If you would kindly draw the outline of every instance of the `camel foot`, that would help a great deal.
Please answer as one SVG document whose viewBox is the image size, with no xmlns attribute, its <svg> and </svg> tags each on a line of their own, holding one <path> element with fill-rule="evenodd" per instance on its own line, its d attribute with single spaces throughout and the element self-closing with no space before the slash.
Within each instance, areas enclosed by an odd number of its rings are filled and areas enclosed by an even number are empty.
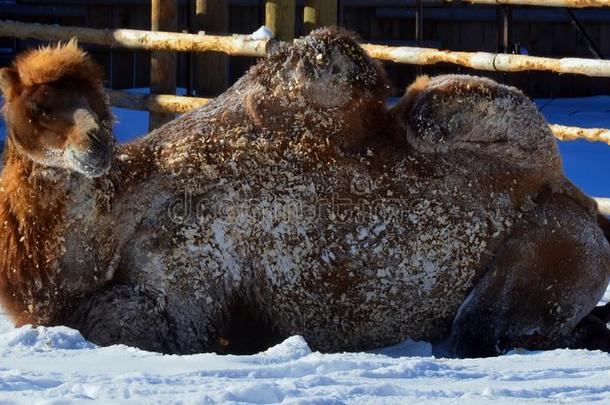
<svg viewBox="0 0 610 405">
<path fill-rule="evenodd" d="M 174 337 L 172 329 L 172 323 L 165 310 L 163 299 L 151 292 L 137 286 L 127 285 L 112 285 L 84 299 L 65 323 L 68 326 L 78 329 L 85 338 L 94 343 L 103 346 L 118 344 L 123 344 L 145 350 L 166 353 L 175 353 L 183 351 L 179 341 Z"/>
<path fill-rule="evenodd" d="M 573 340 L 570 344 L 568 348 L 576 349 L 599 350 L 610 353 L 610 331 L 607 326 L 605 321 L 594 315 L 595 309 L 591 314 L 584 318 L 576 327 L 572 336 Z M 605 316 L 610 315 L 610 307 L 608 304 L 604 307 L 598 307 L 606 310 Z"/>
<path fill-rule="evenodd" d="M 590 315 L 589 310 L 604 292 L 610 268 L 610 256 L 604 234 L 588 211 L 566 196 L 550 195 L 516 225 L 510 237 L 489 265 L 487 272 L 477 283 L 455 318 L 452 329 L 452 344 L 457 356 L 464 357 L 478 357 L 498 355 L 508 350 L 520 347 L 532 350 L 543 350 L 567 347 L 609 351 L 610 347 L 610 334 L 604 321 L 610 314 L 610 306 L 602 307 Z"/>
</svg>

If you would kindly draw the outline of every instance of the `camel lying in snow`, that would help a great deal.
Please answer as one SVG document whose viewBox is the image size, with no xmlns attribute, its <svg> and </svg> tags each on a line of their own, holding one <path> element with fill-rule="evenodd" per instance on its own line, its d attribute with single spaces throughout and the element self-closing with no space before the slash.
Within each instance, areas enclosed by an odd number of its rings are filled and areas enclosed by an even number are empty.
<svg viewBox="0 0 610 405">
<path fill-rule="evenodd" d="M 179 118 L 135 142 L 115 148 L 109 132 L 110 116 L 99 78 L 89 58 L 73 44 L 27 53 L 0 76 L 9 131 L 0 196 L 0 294 L 3 305 L 16 324 L 70 325 L 98 344 L 121 343 L 168 353 L 255 351 L 292 334 L 302 334 L 314 349 L 327 351 L 371 349 L 411 338 L 437 341 L 450 337 L 457 355 L 492 355 L 515 346 L 532 348 L 573 347 L 610 348 L 607 329 L 592 312 L 610 277 L 610 247 L 599 225 L 595 205 L 565 179 L 551 134 L 535 107 L 519 91 L 487 80 L 461 76 L 419 79 L 391 112 L 383 106 L 389 88 L 384 73 L 344 31 L 324 28 L 290 45 L 280 45 L 231 88 L 208 105 Z"/>
</svg>

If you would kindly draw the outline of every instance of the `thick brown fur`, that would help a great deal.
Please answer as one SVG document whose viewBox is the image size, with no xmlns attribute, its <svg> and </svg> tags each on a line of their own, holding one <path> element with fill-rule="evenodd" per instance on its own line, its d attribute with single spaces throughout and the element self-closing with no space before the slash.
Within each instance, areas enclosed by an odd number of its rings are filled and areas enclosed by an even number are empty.
<svg viewBox="0 0 610 405">
<path fill-rule="evenodd" d="M 66 206 L 72 174 L 64 170 L 72 164 L 60 154 L 69 147 L 88 165 L 108 164 L 114 141 L 110 135 L 111 116 L 103 90 L 99 68 L 77 45 L 74 40 L 66 44 L 32 50 L 20 55 L 11 67 L 0 70 L 0 85 L 6 98 L 3 113 L 8 124 L 8 137 L 4 151 L 2 176 L 0 184 L 0 224 L 3 236 L 0 241 L 0 301 L 18 326 L 25 323 L 44 324 L 51 323 L 57 318 L 57 308 L 64 308 L 71 294 L 81 295 L 63 285 L 56 276 L 59 271 L 57 261 L 63 253 L 63 234 L 66 226 Z M 82 166 L 79 171 L 95 170 L 93 166 Z"/>
<path fill-rule="evenodd" d="M 459 355 L 491 355 L 520 344 L 534 348 L 586 345 L 576 337 L 579 323 L 590 313 L 610 276 L 610 248 L 598 224 L 595 206 L 564 178 L 551 133 L 535 108 L 516 90 L 482 79 L 454 76 L 419 80 L 393 111 L 383 107 L 389 87 L 384 71 L 356 44 L 351 34 L 335 28 L 318 30 L 291 45 L 281 45 L 223 94 L 206 105 L 117 150 L 108 173 L 55 157 L 45 166 L 33 162 L 45 156 L 21 147 L 21 159 L 39 169 L 25 179 L 40 186 L 27 196 L 12 189 L 5 201 L 18 197 L 30 205 L 40 200 L 41 187 L 58 201 L 57 224 L 52 232 L 33 228 L 38 216 L 54 217 L 43 210 L 25 211 L 22 226 L 7 216 L 14 212 L 9 203 L 3 212 L 15 232 L 2 237 L 5 249 L 13 249 L 24 234 L 18 229 L 25 225 L 46 248 L 37 250 L 53 280 L 38 287 L 34 260 L 26 253 L 16 289 L 31 301 L 12 295 L 13 284 L 3 290 L 4 302 L 14 319 L 48 325 L 66 323 L 97 344 L 122 343 L 169 353 L 189 353 L 202 351 L 241 352 L 254 350 L 293 334 L 302 334 L 315 351 L 364 350 L 400 342 L 407 337 L 437 342 L 450 336 Z M 538 310 L 532 317 L 518 302 L 525 299 Z M 4 265 L 0 271 L 10 284 L 12 267 Z M 501 305 L 497 311 L 487 311 L 489 301 Z M 485 343 L 481 351 L 472 347 L 478 340 Z M 473 123 L 489 130 L 488 138 Z M 557 277 L 551 270 L 561 264 Z M 457 107 L 464 100 L 471 108 Z M 527 334 L 539 326 L 540 334 Z"/>
<path fill-rule="evenodd" d="M 38 84 L 51 83 L 63 78 L 77 79 L 88 83 L 92 86 L 101 87 L 102 83 L 100 67 L 79 47 L 74 39 L 63 45 L 49 46 L 24 52 L 17 57 L 14 63 L 14 67 L 18 72 L 21 83 L 25 86 L 32 86 Z"/>
<path fill-rule="evenodd" d="M 551 132 L 540 114 L 530 114 L 536 107 L 521 91 L 486 79 L 469 76 L 449 75 L 432 78 L 422 77 L 409 87 L 403 98 L 391 111 L 395 121 L 402 122 L 405 139 L 413 149 L 421 153 L 439 156 L 471 151 L 483 159 L 489 158 L 527 169 L 519 183 L 528 184 L 525 199 L 532 199 L 532 206 L 523 211 L 510 236 L 496 253 L 486 272 L 462 307 L 453 324 L 453 342 L 459 355 L 495 355 L 504 348 L 522 346 L 531 348 L 570 347 L 610 348 L 609 331 L 594 334 L 590 323 L 576 324 L 591 312 L 606 287 L 609 273 L 608 238 L 608 220 L 597 213 L 596 204 L 565 178 Z M 598 252 L 601 256 L 590 262 L 586 262 L 593 252 Z"/>
</svg>

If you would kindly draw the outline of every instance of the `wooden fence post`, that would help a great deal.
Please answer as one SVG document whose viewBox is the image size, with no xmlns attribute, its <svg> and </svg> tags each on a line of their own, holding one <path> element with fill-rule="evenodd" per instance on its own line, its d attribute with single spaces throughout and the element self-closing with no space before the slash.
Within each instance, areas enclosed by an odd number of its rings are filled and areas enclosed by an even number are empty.
<svg viewBox="0 0 610 405">
<path fill-rule="evenodd" d="M 295 30 L 296 4 L 296 0 L 266 0 L 265 15 L 265 24 L 274 34 L 276 39 L 284 41 L 290 41 L 294 40 Z"/>
<path fill-rule="evenodd" d="M 223 92 L 228 86 L 228 57 L 222 53 L 216 52 L 205 52 L 194 55 L 193 71 L 194 87 L 197 96 L 213 97 Z M 229 28 L 229 8 L 227 0 L 195 0 L 191 16 L 192 30 L 196 32 L 200 31 L 204 31 L 212 33 L 227 33 Z"/>
<path fill-rule="evenodd" d="M 151 56 L 150 89 L 151 93 L 160 94 L 175 94 L 176 88 L 176 56 L 175 52 L 160 51 L 152 51 Z M 177 0 L 152 0 L 151 15 L 151 31 L 177 31 Z M 152 113 L 151 111 L 149 121 L 149 131 L 159 127 L 165 123 L 171 121 L 175 116 L 174 114 Z"/>
<path fill-rule="evenodd" d="M 304 25 L 305 33 L 308 33 L 317 28 L 325 26 L 337 25 L 337 0 L 306 0 L 304 10 Z"/>
</svg>

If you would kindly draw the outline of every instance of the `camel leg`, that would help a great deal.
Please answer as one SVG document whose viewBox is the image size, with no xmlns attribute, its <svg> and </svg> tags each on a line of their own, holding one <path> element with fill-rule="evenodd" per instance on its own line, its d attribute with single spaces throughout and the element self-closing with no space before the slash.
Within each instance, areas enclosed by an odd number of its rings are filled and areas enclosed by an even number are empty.
<svg viewBox="0 0 610 405">
<path fill-rule="evenodd" d="M 568 343 L 569 348 L 577 349 L 600 350 L 610 352 L 610 331 L 607 326 L 606 322 L 596 316 L 592 313 L 584 318 L 577 326 L 572 334 L 570 341 Z"/>
<path fill-rule="evenodd" d="M 266 319 L 262 318 L 252 305 L 236 300 L 226 307 L 226 314 L 215 316 L 211 325 L 202 305 L 193 299 L 190 307 L 186 308 L 180 303 L 172 302 L 173 297 L 163 295 L 141 286 L 122 284 L 116 284 L 83 299 L 70 318 L 64 324 L 79 330 L 85 338 L 98 345 L 124 344 L 146 350 L 171 354 L 184 354 L 206 352 L 212 352 L 238 354 L 252 354 L 266 349 L 271 345 L 279 343 L 284 337 L 277 334 Z M 193 311 L 193 307 L 202 307 L 202 311 Z"/>
<path fill-rule="evenodd" d="M 151 351 L 170 353 L 183 352 L 183 343 L 174 335 L 173 321 L 167 310 L 164 297 L 153 291 L 140 286 L 132 285 L 118 284 L 110 286 L 83 299 L 77 307 L 70 318 L 64 323 L 79 330 L 85 338 L 99 345 L 123 344 Z"/>
<path fill-rule="evenodd" d="M 595 342 L 596 347 L 605 347 L 599 342 L 609 338 L 604 329 L 587 317 L 595 306 L 606 288 L 610 274 L 610 247 L 596 221 L 574 201 L 562 195 L 548 195 L 534 210 L 524 214 L 515 227 L 513 232 L 490 264 L 486 273 L 478 282 L 458 312 L 452 328 L 451 341 L 456 354 L 465 357 L 479 357 L 496 355 L 512 348 L 545 349 L 560 347 L 586 346 L 587 341 Z"/>
</svg>

